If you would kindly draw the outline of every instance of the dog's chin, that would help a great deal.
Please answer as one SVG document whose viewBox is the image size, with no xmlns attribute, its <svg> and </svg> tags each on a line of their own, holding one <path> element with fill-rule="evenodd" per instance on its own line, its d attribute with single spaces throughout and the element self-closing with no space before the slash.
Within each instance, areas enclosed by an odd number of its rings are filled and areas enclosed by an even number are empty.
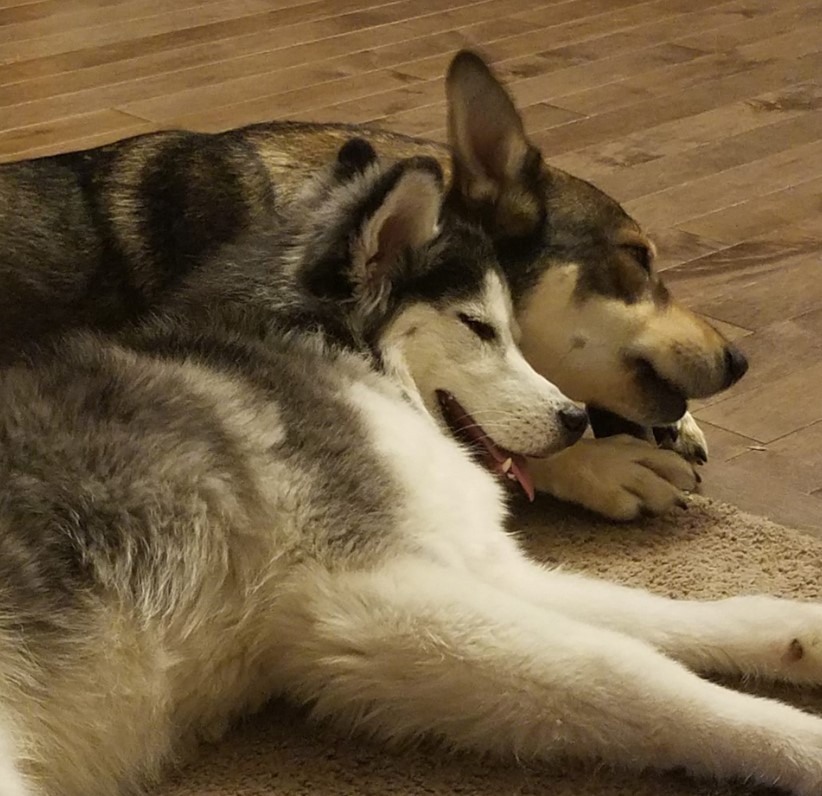
<svg viewBox="0 0 822 796">
<path fill-rule="evenodd" d="M 627 419 L 646 426 L 653 426 L 673 423 L 679 420 L 687 411 L 687 396 L 680 388 L 658 373 L 647 360 L 639 359 L 634 361 L 635 375 L 634 380 L 637 392 L 637 399 L 626 412 L 624 408 L 615 410 Z"/>
</svg>

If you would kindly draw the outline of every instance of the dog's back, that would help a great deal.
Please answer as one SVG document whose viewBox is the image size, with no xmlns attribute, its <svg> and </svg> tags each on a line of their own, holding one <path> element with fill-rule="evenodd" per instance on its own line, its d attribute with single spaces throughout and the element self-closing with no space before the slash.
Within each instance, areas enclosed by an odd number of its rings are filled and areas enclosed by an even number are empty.
<svg viewBox="0 0 822 796">
<path fill-rule="evenodd" d="M 112 331 L 142 317 L 187 276 L 208 261 L 221 246 L 241 240 L 249 231 L 266 226 L 288 210 L 305 182 L 316 175 L 354 133 L 386 144 L 394 159 L 443 149 L 434 145 L 386 132 L 345 126 L 275 122 L 214 134 L 174 131 L 152 133 L 94 149 L 0 166 L 0 286 L 0 362 L 18 356 L 20 346 L 76 327 Z"/>
</svg>

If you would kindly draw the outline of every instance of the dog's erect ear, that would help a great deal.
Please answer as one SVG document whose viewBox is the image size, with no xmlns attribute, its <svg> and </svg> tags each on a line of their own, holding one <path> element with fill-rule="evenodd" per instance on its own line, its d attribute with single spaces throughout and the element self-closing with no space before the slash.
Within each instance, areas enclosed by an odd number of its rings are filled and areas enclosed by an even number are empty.
<svg viewBox="0 0 822 796">
<path fill-rule="evenodd" d="M 450 64 L 446 80 L 449 140 L 453 155 L 453 184 L 449 198 L 484 223 L 491 234 L 516 237 L 531 234 L 544 217 L 544 201 L 541 188 L 542 181 L 541 154 L 527 139 L 521 118 L 509 94 L 482 59 L 475 53 L 465 50 L 458 53 Z"/>
<path fill-rule="evenodd" d="M 377 153 L 373 146 L 363 138 L 352 138 L 343 145 L 338 153 L 334 171 L 335 178 L 340 181 L 346 181 L 363 172 L 377 160 Z"/>
<path fill-rule="evenodd" d="M 425 245 L 437 235 L 437 224 L 443 197 L 443 179 L 440 167 L 433 158 L 417 157 L 400 162 L 393 167 L 376 183 L 365 203 L 365 214 L 359 227 L 351 241 L 351 264 L 350 279 L 359 298 L 378 302 L 386 295 L 391 283 L 399 274 L 398 270 L 407 252 Z"/>
</svg>

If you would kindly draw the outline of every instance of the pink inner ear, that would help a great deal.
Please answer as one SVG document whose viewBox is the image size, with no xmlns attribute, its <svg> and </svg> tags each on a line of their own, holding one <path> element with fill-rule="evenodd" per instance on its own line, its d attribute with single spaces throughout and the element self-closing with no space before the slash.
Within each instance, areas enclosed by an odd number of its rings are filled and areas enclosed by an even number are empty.
<svg viewBox="0 0 822 796">
<path fill-rule="evenodd" d="M 507 144 L 507 136 L 505 128 L 495 122 L 484 122 L 479 125 L 469 125 L 471 144 L 475 157 L 481 165 L 485 174 L 497 180 L 505 179 L 506 175 L 506 166 L 508 161 Z"/>
<path fill-rule="evenodd" d="M 411 243 L 412 235 L 411 222 L 402 215 L 392 215 L 387 218 L 382 225 L 378 237 L 378 251 L 376 256 L 383 264 L 393 262 L 400 253 L 402 248 Z"/>
<path fill-rule="evenodd" d="M 486 70 L 470 70 L 452 83 L 449 100 L 451 105 L 450 112 L 462 117 L 462 123 L 456 128 L 461 130 L 462 142 L 459 133 L 451 142 L 463 156 L 467 164 L 473 163 L 480 168 L 482 174 L 498 182 L 514 176 L 520 156 L 527 150 L 528 144 L 521 119 L 512 100 L 502 85 Z"/>
</svg>

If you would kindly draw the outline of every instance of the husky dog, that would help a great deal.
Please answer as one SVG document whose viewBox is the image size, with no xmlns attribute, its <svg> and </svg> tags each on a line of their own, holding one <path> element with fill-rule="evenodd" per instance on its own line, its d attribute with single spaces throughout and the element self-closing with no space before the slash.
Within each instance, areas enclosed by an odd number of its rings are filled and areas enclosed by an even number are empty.
<svg viewBox="0 0 822 796">
<path fill-rule="evenodd" d="M 488 467 L 530 488 L 523 456 L 545 456 L 574 442 L 585 427 L 584 412 L 531 369 L 515 345 L 519 332 L 506 282 L 484 233 L 461 222 L 439 225 L 443 178 L 435 160 L 419 157 L 382 167 L 361 141 L 343 148 L 338 164 L 299 197 L 303 228 L 274 230 L 237 245 L 196 272 L 156 318 L 111 338 L 76 332 L 0 372 L 0 760 L 2 796 L 106 796 L 136 792 L 199 739 L 218 736 L 233 716 L 281 693 L 312 706 L 316 715 L 392 743 L 430 734 L 452 747 L 539 759 L 568 754 L 636 766 L 685 767 L 696 773 L 754 779 L 809 796 L 822 790 L 822 720 L 780 703 L 737 693 L 698 677 L 701 672 L 740 672 L 805 684 L 822 684 L 822 607 L 758 596 L 705 603 L 676 601 L 542 567 L 527 559 L 505 527 L 504 491 Z"/>
<path fill-rule="evenodd" d="M 454 58 L 447 76 L 449 147 L 380 130 L 276 121 L 213 135 L 181 132 L 160 132 L 92 150 L 0 166 L 0 361 L 16 356 L 21 343 L 79 325 L 109 331 L 143 315 L 222 245 L 236 240 L 273 212 L 290 213 L 303 184 L 353 135 L 363 136 L 391 159 L 425 154 L 436 158 L 449 177 L 445 206 L 454 214 L 485 226 L 509 281 L 526 359 L 565 393 L 589 405 L 594 426 L 601 435 L 625 432 L 647 437 L 651 426 L 666 426 L 658 435 L 690 459 L 703 462 L 708 453 L 703 434 L 685 411 L 687 398 L 708 396 L 735 383 L 748 367 L 742 354 L 706 322 L 674 301 L 653 269 L 654 244 L 615 201 L 588 183 L 550 166 L 526 136 L 521 119 L 508 93 L 477 54 L 462 51 Z M 682 490 L 694 487 L 693 470 L 671 453 L 623 438 L 586 440 L 535 468 L 538 487 L 612 517 L 626 520 L 644 511 L 663 511 L 682 499 Z"/>
</svg>

